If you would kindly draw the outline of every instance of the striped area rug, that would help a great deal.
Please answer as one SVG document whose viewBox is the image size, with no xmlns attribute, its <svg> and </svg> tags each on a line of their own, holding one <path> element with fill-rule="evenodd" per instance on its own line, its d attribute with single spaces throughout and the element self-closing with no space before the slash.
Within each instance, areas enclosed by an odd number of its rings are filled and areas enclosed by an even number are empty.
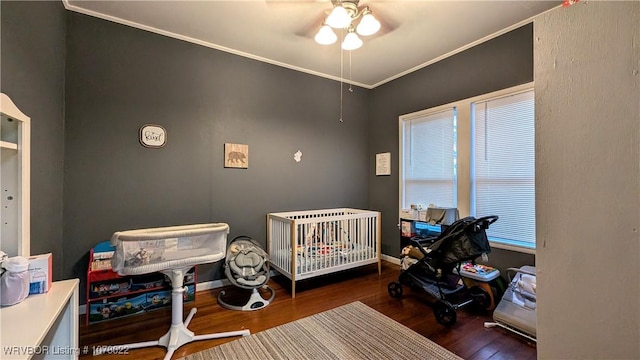
<svg viewBox="0 0 640 360">
<path fill-rule="evenodd" d="M 368 360 L 379 359 L 409 360 L 426 359 L 462 359 L 414 331 L 376 311 L 360 302 L 354 302 L 342 306 L 226 343 L 182 358 L 184 360 L 227 359 L 231 360 L 304 359 L 364 359 Z"/>
</svg>

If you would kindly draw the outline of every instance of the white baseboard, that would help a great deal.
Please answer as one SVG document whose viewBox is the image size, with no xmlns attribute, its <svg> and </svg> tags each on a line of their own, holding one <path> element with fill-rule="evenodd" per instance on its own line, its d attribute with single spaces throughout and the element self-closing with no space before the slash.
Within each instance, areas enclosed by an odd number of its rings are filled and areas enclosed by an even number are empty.
<svg viewBox="0 0 640 360">
<path fill-rule="evenodd" d="M 382 260 L 384 260 L 392 263 L 398 265 L 400 265 L 400 258 L 393 257 L 389 255 L 383 254 L 381 256 Z"/>
<path fill-rule="evenodd" d="M 227 279 L 219 279 L 221 280 L 216 280 L 198 283 L 197 286 L 197 291 L 201 291 L 214 289 L 219 288 L 226 286 L 232 285 L 230 281 Z"/>
</svg>

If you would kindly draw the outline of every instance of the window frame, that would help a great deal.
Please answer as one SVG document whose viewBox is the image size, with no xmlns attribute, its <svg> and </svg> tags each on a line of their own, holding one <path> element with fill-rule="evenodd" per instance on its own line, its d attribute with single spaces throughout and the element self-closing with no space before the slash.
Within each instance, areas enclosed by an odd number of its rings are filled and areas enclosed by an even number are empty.
<svg viewBox="0 0 640 360">
<path fill-rule="evenodd" d="M 453 110 L 454 116 L 454 130 L 457 125 L 457 110 L 455 106 L 451 106 L 448 104 L 413 113 L 400 116 L 399 125 L 400 142 L 399 157 L 399 176 L 400 180 L 399 197 L 399 207 L 402 211 L 405 196 L 404 183 L 404 172 L 405 172 L 403 156 L 404 156 L 404 130 L 405 122 L 449 111 Z M 453 183 L 454 187 L 454 192 L 453 197 L 454 207 L 457 206 L 458 199 L 457 198 L 457 179 L 456 170 L 454 169 Z M 457 140 L 454 136 L 453 141 L 455 146 Z M 456 134 L 455 129 L 453 135 Z M 429 204 L 421 204 L 426 206 Z"/>
<path fill-rule="evenodd" d="M 399 154 L 398 158 L 399 168 L 398 179 L 399 183 L 398 210 L 398 219 L 402 210 L 402 198 L 404 190 L 403 175 L 403 121 L 412 118 L 423 116 L 455 107 L 456 111 L 457 125 L 457 206 L 461 217 L 471 215 L 471 191 L 472 187 L 471 170 L 471 149 L 472 143 L 471 122 L 472 118 L 471 109 L 472 103 L 490 100 L 534 89 L 534 82 L 527 83 L 460 100 L 399 116 Z M 523 246 L 507 244 L 490 240 L 492 248 L 497 248 L 535 255 L 537 249 Z M 537 97 L 534 92 L 534 102 Z"/>
<path fill-rule="evenodd" d="M 398 197 L 400 213 L 402 211 L 405 194 L 404 187 L 404 174 L 405 170 L 404 165 L 404 145 L 403 141 L 404 137 L 404 126 L 405 122 L 432 115 L 445 112 L 450 110 L 454 110 L 454 117 L 457 117 L 457 111 L 456 107 L 450 104 L 447 104 L 431 108 L 400 116 L 399 121 L 399 127 L 400 145 L 398 161 L 399 165 L 398 168 L 400 183 Z M 453 199 L 454 203 L 458 203 L 457 190 L 457 176 L 454 175 L 454 190 Z M 454 119 L 454 127 L 456 122 Z M 421 204 L 426 206 L 429 204 Z M 454 139 L 454 144 L 455 142 L 457 139 Z M 458 204 L 454 204 L 455 207 Z"/>
<path fill-rule="evenodd" d="M 534 103 L 533 114 L 533 124 L 527 122 L 526 124 L 535 127 L 535 92 L 533 88 L 529 88 L 520 90 L 504 93 L 499 96 L 488 97 L 484 99 L 471 102 L 471 169 L 471 188 L 470 201 L 471 213 L 477 217 L 481 216 L 476 213 L 478 196 L 478 180 L 482 178 L 475 173 L 478 169 L 475 162 L 478 158 L 475 156 L 476 146 L 481 145 L 476 143 L 477 138 L 474 129 L 477 125 L 475 116 L 477 115 L 476 106 L 525 94 L 530 93 Z M 533 225 L 533 242 L 525 240 L 519 240 L 494 237 L 488 234 L 491 242 L 501 244 L 514 246 L 531 249 L 535 249 L 536 244 L 535 223 L 535 158 L 534 160 L 532 172 L 526 175 L 532 175 L 532 178 L 514 177 L 507 175 L 507 182 L 516 185 L 523 182 L 528 184 L 524 189 L 531 189 L 531 183 L 533 186 L 533 204 L 525 205 L 520 211 L 533 208 L 533 224 L 524 221 L 523 225 Z M 529 152 L 525 153 L 535 156 L 535 130 L 532 138 L 527 139 L 532 147 L 533 154 Z M 507 163 L 499 161 L 490 163 L 505 166 L 511 166 L 512 162 Z M 496 178 L 491 177 L 484 180 L 489 180 L 488 184 L 495 184 Z M 510 117 L 498 117 L 493 118 L 492 122 L 502 119 L 513 119 Z M 517 195 L 531 194 L 527 191 L 524 194 L 521 187 Z M 508 144 L 508 139 L 502 138 L 506 142 L 500 142 L 499 145 Z M 500 197 L 495 201 L 505 200 L 504 196 Z M 501 190 L 506 185 L 502 180 Z M 527 212 L 521 215 L 525 217 L 530 214 Z M 489 147 L 484 147 L 485 154 Z M 518 118 L 524 113 L 518 113 Z M 506 129 L 512 129 L 512 127 L 507 126 Z M 520 171 L 513 174 L 522 174 Z M 505 229 L 513 229 L 513 227 L 509 227 Z M 515 104 L 511 101 L 510 105 Z M 487 120 L 484 118 L 485 125 Z M 529 215 L 527 218 L 532 219 Z M 532 169 L 528 166 L 527 169 Z M 513 139 L 515 137 L 509 136 Z"/>
</svg>

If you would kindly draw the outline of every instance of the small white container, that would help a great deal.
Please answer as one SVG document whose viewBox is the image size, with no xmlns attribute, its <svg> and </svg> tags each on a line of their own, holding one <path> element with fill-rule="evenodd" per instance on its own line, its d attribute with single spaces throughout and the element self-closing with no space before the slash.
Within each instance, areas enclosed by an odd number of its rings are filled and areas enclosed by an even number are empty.
<svg viewBox="0 0 640 360">
<path fill-rule="evenodd" d="M 29 263 L 27 258 L 20 256 L 16 256 L 8 259 L 2 262 L 3 272 L 0 278 L 0 306 L 8 306 L 17 304 L 24 300 L 29 294 L 29 274 L 28 269 Z"/>
</svg>

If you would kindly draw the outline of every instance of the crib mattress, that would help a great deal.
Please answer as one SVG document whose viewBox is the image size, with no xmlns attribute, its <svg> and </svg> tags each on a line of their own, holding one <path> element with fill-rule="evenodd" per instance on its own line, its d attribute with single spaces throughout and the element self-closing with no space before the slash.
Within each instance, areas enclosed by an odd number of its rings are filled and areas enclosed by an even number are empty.
<svg viewBox="0 0 640 360">
<path fill-rule="evenodd" d="M 354 262 L 371 259 L 376 259 L 378 255 L 374 247 L 356 246 L 351 249 L 341 249 L 337 251 L 331 251 L 325 248 L 324 250 L 312 249 L 307 252 L 302 252 L 298 249 L 296 256 L 296 273 L 298 274 L 325 269 Z M 271 255 L 273 259 L 279 259 L 283 263 L 290 264 L 291 258 L 291 250 L 278 250 Z"/>
</svg>

